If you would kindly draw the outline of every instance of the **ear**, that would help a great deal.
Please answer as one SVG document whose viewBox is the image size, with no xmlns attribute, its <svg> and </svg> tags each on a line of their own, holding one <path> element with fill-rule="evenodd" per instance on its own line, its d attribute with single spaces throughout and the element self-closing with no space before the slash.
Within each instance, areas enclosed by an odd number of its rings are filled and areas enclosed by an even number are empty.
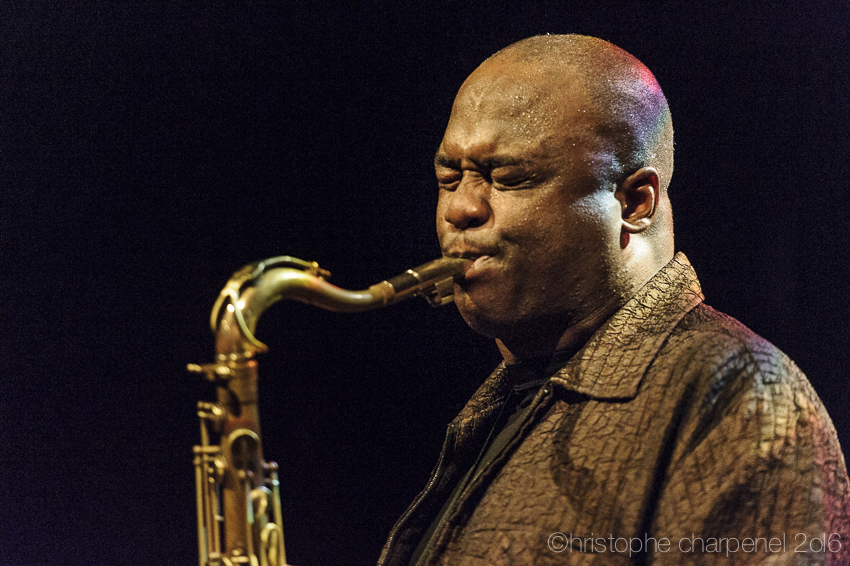
<svg viewBox="0 0 850 566">
<path fill-rule="evenodd" d="M 621 183 L 615 192 L 615 198 L 621 203 L 622 217 L 622 226 L 625 231 L 631 233 L 638 233 L 644 231 L 651 225 L 659 200 L 659 188 L 658 173 L 656 169 L 651 167 L 644 167 L 634 173 Z"/>
</svg>

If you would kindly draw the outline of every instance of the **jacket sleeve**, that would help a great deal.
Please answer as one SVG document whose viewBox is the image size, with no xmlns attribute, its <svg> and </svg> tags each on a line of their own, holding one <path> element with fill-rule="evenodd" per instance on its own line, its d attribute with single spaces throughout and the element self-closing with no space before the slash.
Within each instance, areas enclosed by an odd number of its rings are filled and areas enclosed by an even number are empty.
<svg viewBox="0 0 850 566">
<path fill-rule="evenodd" d="M 747 344 L 714 368 L 709 369 L 688 416 L 682 421 L 657 504 L 652 534 L 669 540 L 668 552 L 656 552 L 650 561 L 655 564 L 838 565 L 850 565 L 850 537 L 848 485 L 846 468 L 832 422 L 805 376 L 788 358 L 769 343 Z"/>
</svg>

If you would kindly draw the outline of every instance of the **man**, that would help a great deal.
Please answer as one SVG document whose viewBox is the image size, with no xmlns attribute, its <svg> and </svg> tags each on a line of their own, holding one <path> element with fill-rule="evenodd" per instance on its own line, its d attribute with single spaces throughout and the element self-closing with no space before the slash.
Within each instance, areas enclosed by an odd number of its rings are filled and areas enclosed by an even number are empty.
<svg viewBox="0 0 850 566">
<path fill-rule="evenodd" d="M 439 191 L 437 229 L 443 253 L 475 260 L 455 288 L 455 302 L 471 328 L 495 339 L 504 359 L 449 427 L 443 451 L 429 484 L 392 530 L 379 563 L 396 565 L 593 564 L 849 564 L 848 477 L 832 423 L 805 377 L 785 355 L 734 320 L 705 306 L 696 276 L 684 255 L 674 253 L 672 213 L 667 191 L 673 169 L 673 130 L 667 103 L 653 75 L 635 58 L 605 41 L 583 36 L 540 36 L 516 43 L 485 61 L 461 86 L 435 160 Z"/>
</svg>

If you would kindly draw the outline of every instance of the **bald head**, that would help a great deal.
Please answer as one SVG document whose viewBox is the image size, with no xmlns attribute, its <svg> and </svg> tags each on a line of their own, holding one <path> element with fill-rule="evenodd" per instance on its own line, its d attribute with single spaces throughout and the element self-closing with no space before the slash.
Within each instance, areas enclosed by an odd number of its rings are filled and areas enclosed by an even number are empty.
<svg viewBox="0 0 850 566">
<path fill-rule="evenodd" d="M 673 131 L 671 118 L 667 102 L 655 77 L 639 60 L 617 46 L 597 38 L 579 35 L 546 35 L 524 39 L 501 50 L 484 62 L 482 68 L 497 61 L 510 60 L 537 68 L 560 88 L 569 89 L 581 88 L 590 105 L 594 120 L 593 133 L 609 144 L 616 160 L 614 174 L 626 175 L 642 167 L 653 167 L 659 172 L 659 182 L 662 192 L 666 192 L 673 170 Z"/>
</svg>

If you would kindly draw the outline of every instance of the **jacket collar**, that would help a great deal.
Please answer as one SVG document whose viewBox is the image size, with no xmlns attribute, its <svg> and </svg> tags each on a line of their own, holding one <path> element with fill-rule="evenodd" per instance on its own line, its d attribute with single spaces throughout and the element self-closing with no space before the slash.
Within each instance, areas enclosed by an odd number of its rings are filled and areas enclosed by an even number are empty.
<svg viewBox="0 0 850 566">
<path fill-rule="evenodd" d="M 696 274 L 685 255 L 679 252 L 666 266 L 655 275 L 618 311 L 595 333 L 584 347 L 560 370 L 552 378 L 552 383 L 596 399 L 630 399 L 635 397 L 640 383 L 647 369 L 672 331 L 687 313 L 704 300 Z"/>
</svg>

